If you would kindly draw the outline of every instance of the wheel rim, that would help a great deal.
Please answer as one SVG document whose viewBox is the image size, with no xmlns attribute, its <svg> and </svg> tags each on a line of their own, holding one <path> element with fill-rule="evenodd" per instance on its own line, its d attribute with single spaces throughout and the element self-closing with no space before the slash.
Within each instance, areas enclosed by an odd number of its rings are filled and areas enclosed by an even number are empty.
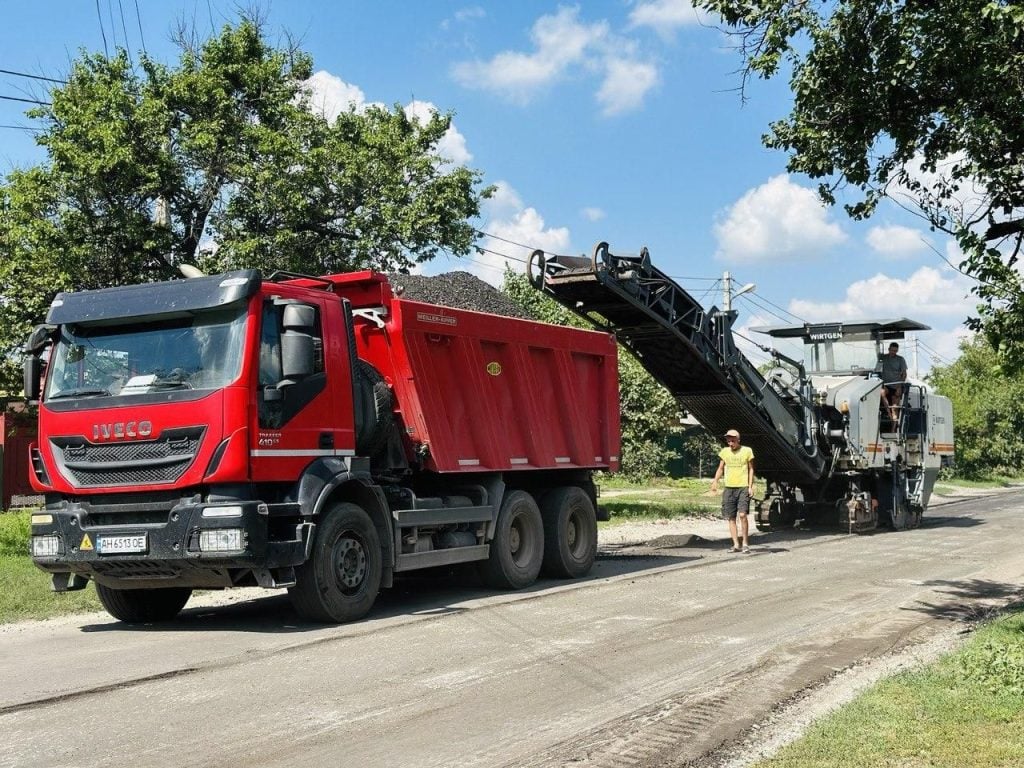
<svg viewBox="0 0 1024 768">
<path fill-rule="evenodd" d="M 366 548 L 361 538 L 352 531 L 345 531 L 337 538 L 333 551 L 333 570 L 336 581 L 342 592 L 349 594 L 357 592 L 366 577 L 367 567 Z"/>
<path fill-rule="evenodd" d="M 533 535 L 522 515 L 518 515 L 511 522 L 508 539 L 509 545 L 509 551 L 513 561 L 516 565 L 522 567 L 529 563 L 532 557 L 534 540 Z"/>
<path fill-rule="evenodd" d="M 567 521 L 566 538 L 567 547 L 571 555 L 575 558 L 580 558 L 584 553 L 586 546 L 585 538 L 581 534 L 581 522 L 579 514 L 574 512 L 569 517 Z"/>
</svg>

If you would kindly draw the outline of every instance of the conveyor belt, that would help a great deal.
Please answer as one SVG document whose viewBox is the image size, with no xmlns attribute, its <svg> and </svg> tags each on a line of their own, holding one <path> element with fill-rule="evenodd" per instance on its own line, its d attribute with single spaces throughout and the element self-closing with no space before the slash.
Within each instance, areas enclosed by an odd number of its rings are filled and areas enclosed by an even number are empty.
<svg viewBox="0 0 1024 768">
<path fill-rule="evenodd" d="M 614 256 L 603 242 L 596 247 L 594 258 L 564 257 L 545 258 L 540 251 L 531 256 L 531 283 L 599 328 L 613 332 L 621 344 L 631 351 L 644 367 L 713 435 L 722 435 L 730 427 L 740 431 L 743 443 L 753 448 L 757 474 L 770 480 L 810 484 L 823 474 L 825 462 L 805 435 L 803 410 L 797 402 L 785 401 L 734 346 L 730 327 L 736 313 L 706 311 L 682 288 L 650 264 L 646 249 L 638 256 Z"/>
</svg>

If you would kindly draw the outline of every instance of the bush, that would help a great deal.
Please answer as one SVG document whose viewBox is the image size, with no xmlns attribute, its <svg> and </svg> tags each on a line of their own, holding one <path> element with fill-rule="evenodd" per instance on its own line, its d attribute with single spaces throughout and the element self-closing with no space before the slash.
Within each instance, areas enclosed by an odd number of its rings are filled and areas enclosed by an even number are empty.
<svg viewBox="0 0 1024 768">
<path fill-rule="evenodd" d="M 28 512 L 9 512 L 0 514 L 0 554 L 13 555 L 27 555 L 29 546 L 30 526 L 30 516 Z"/>
<path fill-rule="evenodd" d="M 1018 630 L 1016 643 L 1002 638 L 988 639 L 966 653 L 960 658 L 959 675 L 964 682 L 972 682 L 995 694 L 1004 692 L 1020 696 L 1024 694 L 1024 644 Z"/>
</svg>

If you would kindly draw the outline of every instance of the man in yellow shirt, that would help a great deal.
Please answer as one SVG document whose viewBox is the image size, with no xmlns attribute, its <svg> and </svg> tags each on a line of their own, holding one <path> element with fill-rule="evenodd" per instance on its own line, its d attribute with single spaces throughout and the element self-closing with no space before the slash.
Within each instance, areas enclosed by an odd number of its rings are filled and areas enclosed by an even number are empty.
<svg viewBox="0 0 1024 768">
<path fill-rule="evenodd" d="M 740 436 L 737 430 L 731 429 L 724 434 L 728 446 L 719 451 L 720 463 L 714 476 L 711 487 L 712 492 L 717 492 L 719 483 L 724 471 L 725 483 L 722 504 L 722 516 L 729 521 L 729 529 L 733 544 L 732 552 L 749 552 L 748 531 L 748 510 L 754 487 L 753 449 L 740 445 Z M 742 538 L 742 548 L 737 529 L 737 515 L 740 520 L 740 531 Z"/>
</svg>

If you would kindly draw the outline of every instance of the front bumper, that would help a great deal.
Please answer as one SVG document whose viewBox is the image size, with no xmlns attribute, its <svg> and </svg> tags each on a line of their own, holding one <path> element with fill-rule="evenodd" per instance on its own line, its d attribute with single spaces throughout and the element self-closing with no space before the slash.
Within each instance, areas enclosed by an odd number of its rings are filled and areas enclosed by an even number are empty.
<svg viewBox="0 0 1024 768">
<path fill-rule="evenodd" d="M 97 514 L 86 504 L 68 500 L 48 501 L 45 511 L 33 516 L 32 538 L 47 537 L 48 554 L 33 554 L 33 562 L 42 570 L 61 576 L 54 579 L 54 589 L 68 588 L 68 574 L 77 574 L 110 586 L 140 588 L 157 586 L 224 587 L 237 585 L 247 574 L 256 573 L 258 583 L 274 583 L 268 573 L 302 564 L 308 556 L 314 525 L 299 518 L 297 504 L 268 505 L 257 501 L 208 504 L 189 499 L 172 506 L 165 515 Z M 128 542 L 139 551 L 123 552 L 111 551 L 111 545 Z M 234 539 L 230 549 L 224 550 L 223 544 Z M 218 539 L 221 549 L 210 550 Z"/>
</svg>

